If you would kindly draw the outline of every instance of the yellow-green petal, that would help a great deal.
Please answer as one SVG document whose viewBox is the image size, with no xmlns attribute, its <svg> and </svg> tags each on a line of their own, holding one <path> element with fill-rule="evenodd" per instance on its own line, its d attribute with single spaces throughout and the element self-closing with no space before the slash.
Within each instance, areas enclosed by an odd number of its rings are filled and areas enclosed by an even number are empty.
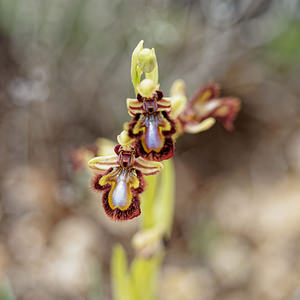
<svg viewBox="0 0 300 300">
<path fill-rule="evenodd" d="M 118 165 L 118 156 L 116 155 L 111 155 L 109 156 L 101 156 L 92 158 L 88 163 L 88 166 L 92 169 L 103 172 L 107 171 L 108 169 L 117 165 Z"/>
<path fill-rule="evenodd" d="M 184 129 L 185 132 L 195 134 L 193 133 L 197 133 L 208 130 L 209 129 L 215 124 L 216 120 L 213 118 L 209 118 L 199 123 L 189 123 L 185 124 Z"/>
<path fill-rule="evenodd" d="M 136 93 L 137 93 L 137 89 L 136 88 L 139 83 L 140 83 L 142 72 L 138 64 L 138 55 L 143 48 L 143 44 L 144 42 L 142 39 L 138 44 L 136 48 L 134 50 L 132 54 L 131 67 L 131 77 L 134 88 Z"/>
</svg>

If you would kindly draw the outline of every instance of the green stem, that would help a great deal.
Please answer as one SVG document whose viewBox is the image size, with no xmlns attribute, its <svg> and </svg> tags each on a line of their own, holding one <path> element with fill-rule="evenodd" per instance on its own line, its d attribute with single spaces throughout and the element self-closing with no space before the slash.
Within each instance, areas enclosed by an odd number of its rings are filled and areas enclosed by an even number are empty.
<svg viewBox="0 0 300 300">
<path fill-rule="evenodd" d="M 126 255 L 124 249 L 119 245 L 114 247 L 112 258 L 112 280 L 115 300 L 138 300 L 142 299 L 149 300 L 153 300 L 157 298 L 158 282 L 158 278 L 161 265 L 164 255 L 164 250 L 160 248 L 149 258 L 140 257 L 137 251 L 129 269 L 128 268 Z M 143 234 L 143 231 L 153 233 L 150 240 L 146 240 L 146 246 L 152 246 L 151 242 L 156 245 L 161 244 L 162 240 L 165 235 L 169 236 L 171 233 L 171 229 L 173 221 L 174 207 L 174 197 L 175 175 L 173 161 L 169 160 L 164 163 L 164 169 L 160 176 L 152 176 L 147 178 L 148 185 L 142 199 L 142 207 L 141 234 Z"/>
<path fill-rule="evenodd" d="M 175 172 L 173 160 L 171 159 L 164 162 L 164 170 L 161 175 L 160 185 L 156 201 L 154 208 L 154 215 L 156 227 L 157 226 L 161 227 L 165 234 L 169 236 L 171 235 L 171 231 L 173 222 L 174 209 L 175 177 Z"/>
<path fill-rule="evenodd" d="M 153 208 L 154 206 L 157 188 L 158 180 L 158 175 L 154 175 L 153 176 L 149 176 L 146 180 L 147 184 L 146 189 L 142 196 L 141 203 L 141 208 L 142 212 L 141 219 L 141 229 L 149 229 L 153 227 L 155 222 L 153 214 L 154 212 Z"/>
</svg>

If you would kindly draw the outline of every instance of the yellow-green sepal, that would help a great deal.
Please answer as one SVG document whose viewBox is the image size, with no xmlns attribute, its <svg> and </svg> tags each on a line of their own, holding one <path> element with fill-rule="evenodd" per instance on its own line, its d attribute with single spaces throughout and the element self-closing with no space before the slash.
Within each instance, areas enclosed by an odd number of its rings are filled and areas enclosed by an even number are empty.
<svg viewBox="0 0 300 300">
<path fill-rule="evenodd" d="M 137 95 L 137 85 L 140 83 L 141 79 L 142 71 L 139 66 L 138 61 L 138 57 L 140 52 L 143 48 L 143 44 L 144 42 L 142 39 L 138 44 L 136 48 L 134 50 L 132 54 L 131 67 L 131 76 L 133 87 L 134 85 L 135 92 Z"/>
</svg>

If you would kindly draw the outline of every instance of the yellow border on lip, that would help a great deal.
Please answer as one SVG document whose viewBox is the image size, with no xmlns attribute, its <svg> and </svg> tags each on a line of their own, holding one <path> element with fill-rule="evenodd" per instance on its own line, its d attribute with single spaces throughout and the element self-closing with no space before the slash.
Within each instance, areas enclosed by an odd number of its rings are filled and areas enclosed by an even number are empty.
<svg viewBox="0 0 300 300">
<path fill-rule="evenodd" d="M 146 144 L 145 137 L 145 133 L 146 129 L 145 128 L 142 124 L 144 120 L 143 120 L 141 115 L 140 119 L 137 122 L 133 129 L 133 134 L 138 134 L 139 132 L 143 132 L 142 133 L 141 141 L 143 149 L 148 153 L 149 153 L 152 151 L 154 151 L 158 153 L 161 151 L 164 146 L 165 142 L 165 138 L 162 132 L 165 131 L 170 131 L 171 129 L 171 125 L 161 113 L 160 112 L 160 116 L 164 124 L 165 125 L 158 126 L 159 134 L 161 140 L 161 144 L 162 146 L 156 149 L 151 148 L 151 149 L 148 148 Z"/>
<path fill-rule="evenodd" d="M 127 184 L 127 198 L 126 205 L 122 206 L 115 206 L 113 205 L 112 196 L 117 184 L 116 176 L 117 177 L 122 172 L 120 168 L 116 168 L 111 172 L 109 174 L 105 175 L 100 179 L 99 183 L 102 187 L 103 186 L 107 184 L 111 185 L 111 188 L 109 192 L 108 199 L 108 203 L 111 209 L 113 210 L 117 208 L 118 208 L 123 211 L 127 210 L 130 206 L 132 202 L 133 194 L 132 196 L 131 188 L 137 189 L 139 187 L 140 183 L 135 171 L 136 170 L 131 170 L 127 171 L 129 172 L 128 176 L 130 176 L 128 181 Z"/>
</svg>

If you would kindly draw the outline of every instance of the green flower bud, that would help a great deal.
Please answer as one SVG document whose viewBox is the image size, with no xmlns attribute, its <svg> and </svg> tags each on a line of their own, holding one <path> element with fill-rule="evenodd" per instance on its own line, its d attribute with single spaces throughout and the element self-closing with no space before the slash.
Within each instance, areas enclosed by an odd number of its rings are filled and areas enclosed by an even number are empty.
<svg viewBox="0 0 300 300">
<path fill-rule="evenodd" d="M 131 76 L 133 85 L 136 93 L 138 92 L 137 87 L 140 83 L 143 74 L 146 79 L 151 79 L 155 85 L 158 84 L 158 66 L 154 48 L 151 49 L 147 48 L 143 49 L 143 41 L 142 39 L 134 50 L 132 55 L 131 68 Z"/>
<path fill-rule="evenodd" d="M 138 55 L 138 65 L 142 71 L 142 72 L 149 73 L 153 71 L 156 65 L 156 58 L 154 53 L 149 48 L 145 48 L 140 51 Z"/>
</svg>

